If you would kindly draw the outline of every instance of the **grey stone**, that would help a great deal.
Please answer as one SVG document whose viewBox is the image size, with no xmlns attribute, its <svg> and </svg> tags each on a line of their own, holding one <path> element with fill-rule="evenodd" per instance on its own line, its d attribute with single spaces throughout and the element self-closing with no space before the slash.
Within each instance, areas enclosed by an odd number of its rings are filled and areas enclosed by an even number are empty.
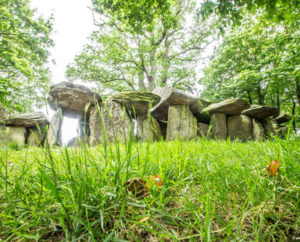
<svg viewBox="0 0 300 242">
<path fill-rule="evenodd" d="M 286 137 L 288 133 L 288 127 L 282 126 L 283 127 L 279 127 L 278 132 L 280 137 L 282 138 L 286 138 Z"/>
<path fill-rule="evenodd" d="M 19 145 L 21 146 L 25 145 L 26 132 L 26 128 L 22 127 L 4 127 L 0 129 L 0 143 L 4 143 L 15 142 Z"/>
<path fill-rule="evenodd" d="M 199 122 L 203 121 L 207 122 L 210 120 L 205 116 L 205 120 L 203 120 L 203 116 L 200 113 L 204 107 L 208 106 L 210 103 L 198 98 L 193 97 L 189 95 L 188 95 L 181 91 L 171 87 L 165 87 L 163 88 L 158 88 L 154 89 L 153 93 L 160 96 L 161 98 L 160 102 L 150 110 L 152 116 L 158 120 L 162 121 L 166 121 L 168 120 L 168 116 L 169 106 L 176 105 L 188 105 L 190 109 L 193 114 L 197 118 Z"/>
<path fill-rule="evenodd" d="M 101 102 L 101 98 L 98 94 L 93 92 L 87 87 L 69 82 L 64 82 L 51 86 L 48 99 L 48 102 L 51 108 L 55 110 L 60 107 L 64 110 L 64 115 L 72 117 L 76 117 L 79 116 L 83 117 L 83 114 L 87 109 L 89 105 L 93 105 L 96 102 Z"/>
<path fill-rule="evenodd" d="M 46 135 L 46 130 L 45 126 L 40 126 L 42 127 L 34 128 L 30 128 L 28 129 L 28 133 L 27 144 L 30 146 L 42 146 L 44 143 Z"/>
<path fill-rule="evenodd" d="M 81 147 L 81 145 L 85 145 L 88 144 L 88 137 L 82 136 L 78 136 L 80 137 L 75 137 L 68 141 L 67 146 L 68 147 Z"/>
<path fill-rule="evenodd" d="M 63 116 L 62 118 L 63 113 L 61 109 L 57 109 L 50 122 L 50 124 L 48 130 L 47 139 L 48 143 L 50 146 L 57 145 L 61 145 L 61 128 L 63 120 Z"/>
<path fill-rule="evenodd" d="M 252 120 L 252 135 L 254 140 L 259 141 L 265 140 L 265 130 L 263 124 L 254 118 Z"/>
<path fill-rule="evenodd" d="M 221 139 L 226 139 L 227 131 L 226 118 L 226 114 L 222 113 L 213 113 L 211 117 L 211 122 L 210 127 L 211 125 L 211 130 L 207 131 L 212 135 L 213 138 L 223 140 Z"/>
<path fill-rule="evenodd" d="M 204 115 L 210 115 L 214 113 L 223 113 L 229 115 L 235 115 L 239 114 L 244 110 L 248 108 L 249 106 L 245 100 L 237 98 L 233 98 L 221 102 L 212 104 L 202 110 L 201 114 Z"/>
<path fill-rule="evenodd" d="M 268 118 L 268 117 L 278 115 L 279 112 L 278 111 L 276 108 L 268 106 L 256 105 L 251 105 L 251 107 L 250 108 L 243 111 L 242 110 L 242 115 L 246 115 L 253 118 L 260 120 L 262 120 Z"/>
<path fill-rule="evenodd" d="M 111 101 L 104 104 L 100 104 L 98 107 L 93 106 L 90 110 L 90 130 L 89 145 L 96 145 L 104 142 L 106 136 L 106 140 L 110 142 L 124 142 L 129 139 L 130 135 L 131 127 L 132 124 L 128 115 L 121 105 L 115 102 Z M 105 128 L 102 131 L 102 125 Z"/>
<path fill-rule="evenodd" d="M 252 138 L 252 120 L 250 117 L 243 115 L 236 115 L 232 116 L 229 116 L 227 120 L 227 132 L 228 130 L 227 136 L 230 137 L 231 140 L 237 139 L 237 138 L 244 141 L 253 139 Z"/>
<path fill-rule="evenodd" d="M 208 137 L 208 135 L 209 125 L 204 123 L 197 123 L 197 135 L 201 137 Z"/>
<path fill-rule="evenodd" d="M 278 136 L 279 134 L 279 124 L 272 118 L 268 118 L 264 120 L 263 123 L 266 133 L 267 136 L 271 136 L 273 135 Z"/>
<path fill-rule="evenodd" d="M 8 119 L 5 120 L 6 125 L 8 126 L 27 127 L 32 127 L 48 125 L 49 123 L 49 122 L 46 116 L 41 112 L 32 112 L 34 113 L 29 113 L 15 114 L 11 115 Z"/>
<path fill-rule="evenodd" d="M 292 119 L 292 117 L 286 114 L 282 113 L 283 114 L 280 114 L 274 118 L 277 123 L 279 124 L 283 123 L 288 122 Z"/>
<path fill-rule="evenodd" d="M 155 118 L 151 117 L 147 117 L 147 115 L 143 115 L 145 116 L 138 116 L 137 119 L 137 136 L 140 140 L 148 142 L 151 142 L 160 140 L 161 134 L 160 130 L 160 126 L 158 122 Z"/>
<path fill-rule="evenodd" d="M 131 116 L 136 116 L 143 115 L 147 114 L 149 109 L 156 105 L 160 100 L 160 96 L 156 95 L 152 93 L 141 91 L 125 91 L 127 92 L 122 92 L 115 95 L 111 98 L 111 100 L 125 106 Z"/>
<path fill-rule="evenodd" d="M 168 119 L 167 132 L 166 138 L 168 141 L 178 139 L 184 139 L 186 140 L 194 138 L 197 136 L 197 121 L 195 117 L 193 115 L 188 105 L 174 105 L 169 107 L 168 115 Z"/>
</svg>

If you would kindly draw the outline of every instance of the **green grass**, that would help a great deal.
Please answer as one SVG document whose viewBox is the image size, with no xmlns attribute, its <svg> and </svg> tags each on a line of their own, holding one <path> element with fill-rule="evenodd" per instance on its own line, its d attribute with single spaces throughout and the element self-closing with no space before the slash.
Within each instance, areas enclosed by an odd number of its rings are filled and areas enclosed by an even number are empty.
<svg viewBox="0 0 300 242">
<path fill-rule="evenodd" d="M 60 240 L 101 241 L 208 241 L 255 240 L 259 241 L 288 240 L 299 235 L 300 140 L 286 141 L 282 140 L 244 143 L 225 141 L 198 140 L 187 142 L 182 141 L 149 143 L 133 143 L 98 146 L 94 148 L 52 149 L 30 148 L 17 151 L 9 148 L 0 149 L 0 240 L 7 241 L 56 241 Z M 162 190 L 153 189 L 150 195 L 139 200 L 123 186 L 127 180 L 134 177 L 145 177 L 160 174 L 164 183 Z M 274 159 L 280 161 L 280 173 L 278 177 L 265 177 L 263 170 L 267 164 Z"/>
</svg>

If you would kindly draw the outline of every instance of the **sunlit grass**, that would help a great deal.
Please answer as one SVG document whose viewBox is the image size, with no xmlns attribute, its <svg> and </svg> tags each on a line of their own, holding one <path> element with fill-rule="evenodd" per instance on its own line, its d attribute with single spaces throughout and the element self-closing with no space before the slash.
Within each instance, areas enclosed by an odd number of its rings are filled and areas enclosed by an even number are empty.
<svg viewBox="0 0 300 242">
<path fill-rule="evenodd" d="M 299 230 L 300 140 L 289 141 L 277 140 L 273 142 L 252 142 L 246 143 L 225 141 L 198 140 L 192 141 L 157 142 L 153 144 L 129 142 L 125 144 L 115 144 L 90 148 L 59 148 L 53 149 L 31 148 L 18 151 L 4 147 L 0 152 L 0 238 L 8 241 L 21 239 L 42 240 L 82 240 L 112 241 L 118 239 L 134 241 L 181 240 L 189 241 L 210 240 L 287 240 L 296 236 Z M 124 184 L 129 179 L 135 177 L 148 178 L 146 176 L 160 174 L 164 183 L 163 188 L 158 191 L 154 189 L 149 196 L 138 199 L 128 192 Z M 278 177 L 265 177 L 263 169 L 273 159 L 280 161 L 280 173 Z"/>
</svg>

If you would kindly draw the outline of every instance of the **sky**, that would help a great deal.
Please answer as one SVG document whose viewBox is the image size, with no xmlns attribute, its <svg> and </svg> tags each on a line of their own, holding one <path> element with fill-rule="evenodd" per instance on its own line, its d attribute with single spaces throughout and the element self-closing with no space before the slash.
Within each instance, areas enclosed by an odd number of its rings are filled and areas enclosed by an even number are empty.
<svg viewBox="0 0 300 242">
<path fill-rule="evenodd" d="M 73 61 L 76 54 L 79 54 L 83 47 L 87 42 L 88 38 L 94 29 L 92 11 L 88 8 L 91 0 L 31 0 L 31 6 L 37 10 L 37 14 L 47 18 L 53 15 L 54 18 L 52 38 L 54 40 L 55 46 L 50 51 L 52 56 L 49 58 L 55 60 L 55 64 L 49 62 L 49 66 L 53 77 L 51 78 L 52 84 L 58 83 L 66 80 L 65 75 L 66 66 Z M 77 128 L 77 120 L 71 119 L 65 117 L 62 128 L 63 132 L 62 137 L 64 143 L 66 143 L 72 138 L 77 136 L 76 130 Z M 46 112 L 46 108 L 41 110 L 51 118 L 54 113 L 54 111 L 49 108 Z"/>
</svg>

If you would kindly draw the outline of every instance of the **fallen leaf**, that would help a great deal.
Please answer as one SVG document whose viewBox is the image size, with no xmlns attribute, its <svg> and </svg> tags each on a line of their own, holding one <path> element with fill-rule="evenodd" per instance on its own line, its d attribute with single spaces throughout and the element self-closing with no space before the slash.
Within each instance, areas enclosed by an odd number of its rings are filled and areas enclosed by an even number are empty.
<svg viewBox="0 0 300 242">
<path fill-rule="evenodd" d="M 139 198 L 145 196 L 149 194 L 149 189 L 148 189 L 146 180 L 145 180 L 142 178 L 133 178 L 129 180 L 125 183 L 125 187 L 126 186 L 128 191 L 129 191 L 136 195 L 135 196 Z"/>
<path fill-rule="evenodd" d="M 267 170 L 268 172 L 268 174 L 272 176 L 277 176 L 279 172 L 280 163 L 276 160 L 272 161 L 267 165 L 265 172 L 265 174 Z"/>
<path fill-rule="evenodd" d="M 148 178 L 149 178 L 149 183 L 148 181 L 147 186 L 150 190 L 151 187 L 155 187 L 158 188 L 163 186 L 163 183 L 161 178 L 159 174 L 158 174 L 155 176 L 150 175 Z"/>
</svg>

